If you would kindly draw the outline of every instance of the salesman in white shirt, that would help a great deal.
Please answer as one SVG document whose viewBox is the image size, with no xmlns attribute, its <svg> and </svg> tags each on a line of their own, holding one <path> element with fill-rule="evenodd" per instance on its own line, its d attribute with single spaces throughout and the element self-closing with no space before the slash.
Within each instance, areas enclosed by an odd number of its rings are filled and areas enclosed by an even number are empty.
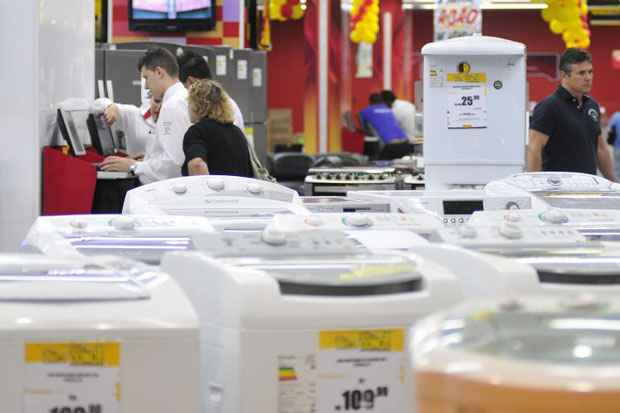
<svg viewBox="0 0 620 413">
<path fill-rule="evenodd" d="M 184 161 L 184 156 L 182 145 L 184 135 L 190 125 L 187 100 L 187 91 L 179 79 L 179 68 L 175 56 L 167 50 L 162 48 L 155 48 L 147 51 L 145 55 L 140 59 L 138 66 L 147 88 L 155 99 L 162 98 L 162 103 L 156 125 L 154 138 L 147 143 L 144 159 L 140 161 L 129 158 L 113 156 L 108 157 L 101 163 L 100 168 L 106 171 L 113 171 L 128 172 L 138 178 L 140 183 L 144 184 L 175 177 L 181 176 L 181 167 Z"/>
</svg>

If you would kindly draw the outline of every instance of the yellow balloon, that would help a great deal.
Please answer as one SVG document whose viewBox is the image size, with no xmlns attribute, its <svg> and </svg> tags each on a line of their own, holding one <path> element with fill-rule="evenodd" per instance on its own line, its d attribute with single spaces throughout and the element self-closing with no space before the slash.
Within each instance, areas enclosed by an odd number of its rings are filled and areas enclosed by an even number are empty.
<svg viewBox="0 0 620 413">
<path fill-rule="evenodd" d="M 541 14 L 544 21 L 549 22 L 552 20 L 551 9 L 549 8 L 547 8 L 542 10 Z"/>
<path fill-rule="evenodd" d="M 294 19 L 300 19 L 302 18 L 304 14 L 304 10 L 299 3 L 297 5 L 293 7 L 292 12 L 292 16 L 290 16 Z"/>
<path fill-rule="evenodd" d="M 378 4 L 374 3 L 369 7 L 368 11 L 370 12 L 378 15 L 380 10 Z"/>
<path fill-rule="evenodd" d="M 280 13 L 281 8 L 276 4 L 274 2 L 270 2 L 269 11 L 271 20 L 284 20 L 284 18 Z"/>
<path fill-rule="evenodd" d="M 564 25 L 558 20 L 552 20 L 549 26 L 551 31 L 556 34 L 561 34 L 564 29 Z"/>
<path fill-rule="evenodd" d="M 377 23 L 375 23 L 370 26 L 370 32 L 377 34 L 379 30 L 379 24 Z"/>
<path fill-rule="evenodd" d="M 583 17 L 584 16 L 588 14 L 588 6 L 586 0 L 582 1 L 580 8 L 580 13 Z"/>
<path fill-rule="evenodd" d="M 584 49 L 589 47 L 591 42 L 590 43 L 590 39 L 586 37 L 586 38 L 580 40 L 576 42 L 576 47 L 580 48 L 584 48 Z"/>
<path fill-rule="evenodd" d="M 354 31 L 354 32 L 351 33 L 350 37 L 351 41 L 355 43 L 359 43 L 361 41 L 361 37 L 359 33 Z"/>
</svg>

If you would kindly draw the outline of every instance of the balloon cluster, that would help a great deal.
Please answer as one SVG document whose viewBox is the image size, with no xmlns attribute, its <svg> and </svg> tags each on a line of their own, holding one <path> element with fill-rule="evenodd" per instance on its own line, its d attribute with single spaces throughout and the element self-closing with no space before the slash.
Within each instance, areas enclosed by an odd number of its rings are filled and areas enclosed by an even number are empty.
<svg viewBox="0 0 620 413">
<path fill-rule="evenodd" d="M 376 40 L 379 29 L 379 13 L 380 9 L 379 0 L 353 0 L 351 12 L 351 24 L 352 30 L 350 34 L 350 38 L 352 42 L 357 43 L 364 42 L 372 45 Z"/>
<path fill-rule="evenodd" d="M 542 16 L 545 21 L 549 23 L 549 27 L 552 32 L 556 34 L 561 34 L 565 43 L 567 48 L 588 48 L 590 45 L 590 34 L 587 17 L 588 11 L 587 0 L 544 0 L 548 7 L 542 11 Z"/>
<path fill-rule="evenodd" d="M 285 21 L 291 19 L 301 19 L 304 15 L 306 8 L 306 0 L 270 0 L 269 5 L 269 13 L 272 20 Z"/>
</svg>

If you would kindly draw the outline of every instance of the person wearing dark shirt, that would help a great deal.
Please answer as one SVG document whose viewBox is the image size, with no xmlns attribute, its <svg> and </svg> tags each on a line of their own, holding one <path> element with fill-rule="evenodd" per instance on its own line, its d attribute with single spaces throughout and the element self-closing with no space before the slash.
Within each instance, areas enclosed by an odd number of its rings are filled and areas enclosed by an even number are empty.
<svg viewBox="0 0 620 413">
<path fill-rule="evenodd" d="M 592 59 L 587 51 L 570 47 L 561 56 L 559 66 L 561 82 L 555 93 L 540 102 L 535 108 L 531 118 L 527 156 L 528 171 L 563 171 L 596 174 L 597 165 L 603 175 L 609 180 L 616 181 L 611 156 L 601 132 L 599 106 L 595 100 L 586 94 L 592 89 L 593 72 Z"/>
<path fill-rule="evenodd" d="M 185 155 L 185 162 L 182 167 L 183 176 L 208 174 L 219 175 L 230 175 L 248 177 L 253 177 L 247 141 L 242 131 L 233 124 L 234 116 L 232 107 L 228 96 L 217 82 L 211 80 L 204 79 L 193 82 L 189 90 L 188 101 L 191 120 L 194 124 L 190 127 L 184 137 L 183 148 Z"/>
<path fill-rule="evenodd" d="M 369 131 L 380 138 L 384 145 L 378 158 L 386 160 L 399 158 L 413 152 L 413 149 L 409 142 L 406 134 L 400 126 L 392 110 L 383 100 L 381 94 L 371 94 L 369 100 L 370 105 L 363 109 L 360 113 L 360 122 L 364 130 Z"/>
</svg>

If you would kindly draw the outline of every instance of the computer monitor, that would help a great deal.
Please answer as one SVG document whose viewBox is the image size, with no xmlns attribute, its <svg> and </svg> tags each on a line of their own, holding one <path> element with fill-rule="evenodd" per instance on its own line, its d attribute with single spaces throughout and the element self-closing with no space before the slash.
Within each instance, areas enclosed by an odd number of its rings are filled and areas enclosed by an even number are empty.
<svg viewBox="0 0 620 413">
<path fill-rule="evenodd" d="M 91 141 L 97 153 L 103 156 L 107 156 L 115 154 L 117 149 L 115 143 L 113 133 L 105 118 L 104 113 L 98 114 L 89 114 L 87 121 L 88 130 L 90 135 Z"/>
<path fill-rule="evenodd" d="M 58 128 L 64 139 L 68 144 L 74 156 L 86 155 L 86 151 L 84 145 L 85 140 L 89 138 L 83 133 L 87 130 L 86 119 L 83 113 L 76 113 L 79 112 L 86 112 L 86 117 L 88 113 L 87 111 L 72 111 L 61 109 L 57 109 L 57 122 Z M 83 125 L 82 123 L 78 120 L 83 120 Z"/>
<path fill-rule="evenodd" d="M 215 13 L 216 9 L 214 0 L 128 0 L 129 27 L 131 31 L 154 31 L 181 32 L 191 30 L 213 30 L 215 26 Z"/>
</svg>

